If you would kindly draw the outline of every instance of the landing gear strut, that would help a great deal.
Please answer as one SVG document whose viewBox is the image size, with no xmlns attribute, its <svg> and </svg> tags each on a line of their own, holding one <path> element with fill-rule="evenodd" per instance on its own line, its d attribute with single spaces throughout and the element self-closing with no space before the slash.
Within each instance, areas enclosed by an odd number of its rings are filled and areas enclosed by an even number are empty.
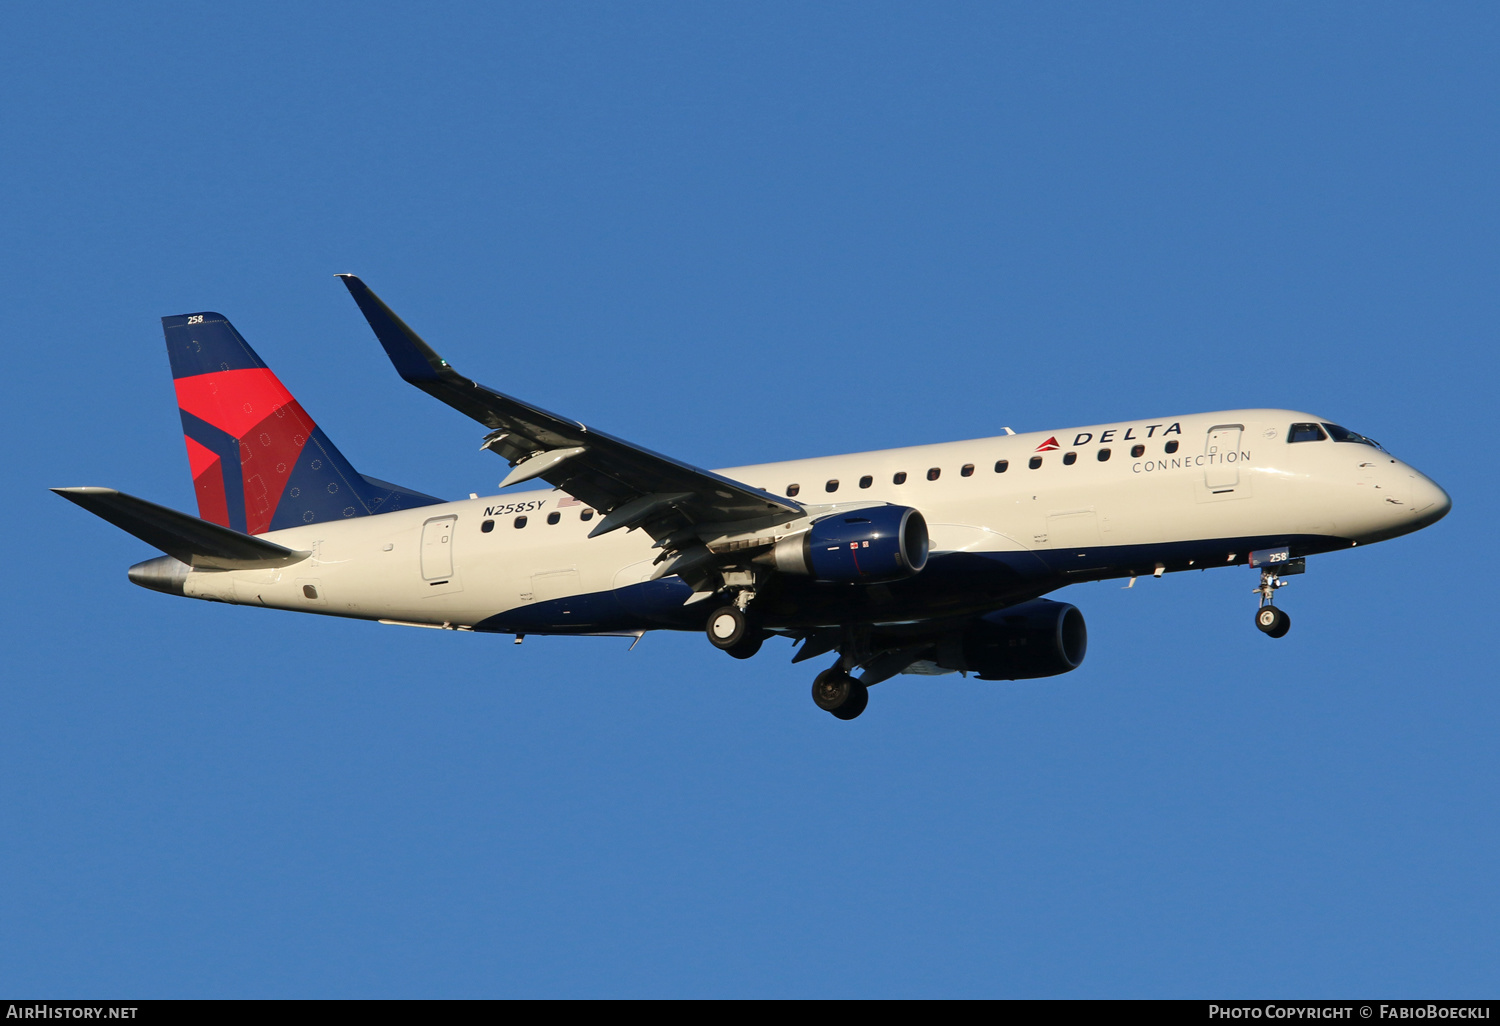
<svg viewBox="0 0 1500 1026">
<path fill-rule="evenodd" d="M 812 686 L 812 696 L 816 705 L 842 720 L 851 720 L 859 716 L 865 709 L 868 703 L 868 691 L 865 685 L 856 680 L 843 669 L 840 663 L 818 675 Z"/>
<path fill-rule="evenodd" d="M 738 659 L 747 659 L 757 653 L 765 638 L 765 632 L 741 609 L 734 606 L 724 606 L 714 611 L 708 618 L 706 632 L 711 644 Z"/>
<path fill-rule="evenodd" d="M 1252 590 L 1260 596 L 1260 604 L 1255 616 L 1255 622 L 1258 629 L 1272 638 L 1280 638 L 1286 635 L 1290 628 L 1290 617 L 1285 611 L 1276 607 L 1272 604 L 1276 590 L 1288 584 L 1278 574 L 1268 569 L 1262 569 L 1260 586 Z M 1300 560 L 1298 568 L 1295 572 L 1301 572 Z"/>
</svg>

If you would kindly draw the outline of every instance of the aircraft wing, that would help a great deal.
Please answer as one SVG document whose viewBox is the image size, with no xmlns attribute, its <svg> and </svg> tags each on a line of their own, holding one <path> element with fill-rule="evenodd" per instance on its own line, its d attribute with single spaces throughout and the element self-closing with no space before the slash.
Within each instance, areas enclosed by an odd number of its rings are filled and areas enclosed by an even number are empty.
<svg viewBox="0 0 1500 1026">
<path fill-rule="evenodd" d="M 513 468 L 501 487 L 539 477 L 606 514 L 590 536 L 623 527 L 643 527 L 660 542 L 681 529 L 698 523 L 725 523 L 775 517 L 791 519 L 804 513 L 801 504 L 652 451 L 480 385 L 458 373 L 355 276 L 339 274 L 402 378 L 491 429 L 483 445 L 509 460 Z"/>
</svg>

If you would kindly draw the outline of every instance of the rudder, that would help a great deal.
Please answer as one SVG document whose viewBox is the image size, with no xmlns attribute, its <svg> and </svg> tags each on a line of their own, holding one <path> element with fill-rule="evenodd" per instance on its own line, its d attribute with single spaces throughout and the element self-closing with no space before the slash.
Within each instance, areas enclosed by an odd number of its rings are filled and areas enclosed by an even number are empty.
<svg viewBox="0 0 1500 1026">
<path fill-rule="evenodd" d="M 200 518 L 251 535 L 295 526 L 430 505 L 443 500 L 361 476 L 223 315 L 208 311 L 162 318 Z"/>
</svg>

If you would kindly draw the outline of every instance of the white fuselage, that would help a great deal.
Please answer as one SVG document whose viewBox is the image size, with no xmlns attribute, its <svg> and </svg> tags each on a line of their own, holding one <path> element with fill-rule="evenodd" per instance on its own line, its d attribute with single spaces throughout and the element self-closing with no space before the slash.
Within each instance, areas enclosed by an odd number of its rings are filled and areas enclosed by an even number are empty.
<svg viewBox="0 0 1500 1026">
<path fill-rule="evenodd" d="M 1418 529 L 1442 516 L 1450 503 L 1443 490 L 1416 470 L 1370 445 L 1336 441 L 1288 442 L 1289 425 L 1322 418 L 1284 410 L 1252 409 L 1119 423 L 724 469 L 726 477 L 804 502 L 814 516 L 821 504 L 885 502 L 919 509 L 930 527 L 932 561 L 916 581 L 957 553 L 986 558 L 1027 580 L 1023 590 L 1036 595 L 1077 580 L 1245 563 L 1246 545 L 1292 543 L 1309 552 L 1383 540 Z M 631 622 L 629 602 L 604 619 L 564 600 L 626 592 L 650 580 L 658 552 L 644 532 L 619 531 L 589 539 L 598 517 L 561 491 L 538 489 L 273 532 L 264 538 L 313 554 L 301 563 L 279 569 L 189 573 L 182 587 L 186 596 L 291 610 L 455 628 L 580 632 L 691 625 L 657 617 Z M 875 606 L 865 616 L 913 617 L 913 607 L 900 603 L 883 613 Z M 793 603 L 783 621 L 821 616 Z M 554 614 L 529 621 L 527 607 L 549 605 Z M 679 608 L 688 590 L 678 594 L 658 598 Z M 996 592 L 972 601 L 994 605 Z M 1039 450 L 1052 437 L 1058 447 Z"/>
</svg>

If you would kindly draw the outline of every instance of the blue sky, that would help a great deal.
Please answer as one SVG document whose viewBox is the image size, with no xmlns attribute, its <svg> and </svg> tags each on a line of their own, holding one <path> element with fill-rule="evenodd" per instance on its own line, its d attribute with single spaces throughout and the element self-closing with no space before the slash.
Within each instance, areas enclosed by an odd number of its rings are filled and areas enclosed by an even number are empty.
<svg viewBox="0 0 1500 1026">
<path fill-rule="evenodd" d="M 1500 13 L 1492 5 L 1296 4 L 1236 5 L 43 5 L 0 13 L 0 320 L 12 369 L 1 379 L 9 571 L 0 610 L 7 666 L 0 693 L 0 992 L 31 995 L 210 996 L 1206 996 L 1493 996 L 1500 981 L 1494 590 L 1494 431 Z M 47 485 L 100 484 L 194 509 L 158 317 L 206 308 L 226 313 L 361 471 L 447 497 L 492 490 L 505 465 L 477 447 L 483 430 L 398 380 L 333 273 L 356 271 L 454 364 L 477 379 L 698 465 L 715 466 L 1243 406 L 1308 408 L 1377 438 L 1449 489 L 1455 511 L 1437 527 L 1375 548 L 1320 557 L 1281 596 L 1296 625 L 1279 643 L 1253 630 L 1250 570 L 1065 590 L 1089 619 L 1089 659 L 1077 673 L 1027 685 L 897 677 L 852 725 L 817 712 L 785 641 L 742 664 L 688 634 L 617 640 L 457 636 L 171 599 L 130 586 L 123 571 L 150 550 L 46 492 Z"/>
</svg>

